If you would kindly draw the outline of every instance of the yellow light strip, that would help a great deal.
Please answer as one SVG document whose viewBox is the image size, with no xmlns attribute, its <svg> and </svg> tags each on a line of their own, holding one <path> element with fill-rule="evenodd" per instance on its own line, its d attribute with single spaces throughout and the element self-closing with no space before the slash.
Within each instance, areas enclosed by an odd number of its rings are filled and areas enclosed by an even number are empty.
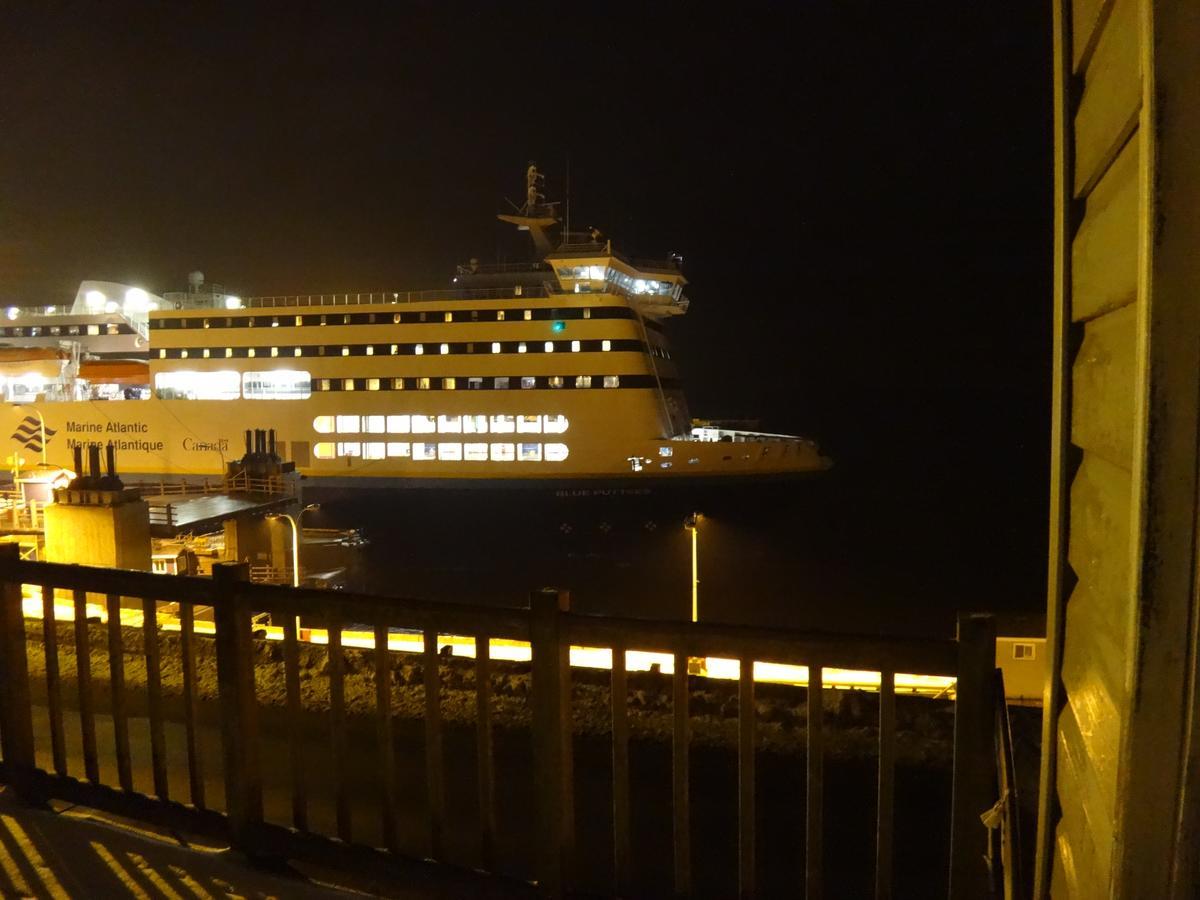
<svg viewBox="0 0 1200 900">
<path fill-rule="evenodd" d="M 873 671 L 826 668 L 822 672 L 822 685 L 829 689 L 879 691 L 881 674 Z M 895 690 L 899 693 L 953 696 L 956 679 L 952 677 L 896 673 Z M 809 677 L 808 666 L 761 662 L 754 662 L 754 682 L 807 686 Z M 630 650 L 626 654 L 626 671 L 643 672 L 656 668 L 664 675 L 674 674 L 674 656 L 670 653 Z M 612 666 L 612 651 L 607 648 L 571 646 L 569 663 L 574 667 L 607 670 Z M 532 653 L 529 642 L 493 638 L 490 643 L 490 657 L 499 661 L 530 662 Z M 702 670 L 707 677 L 722 680 L 739 680 L 741 663 L 735 659 L 707 657 L 701 659 Z M 424 649 L 423 634 L 410 632 L 389 632 L 388 649 L 399 653 L 421 653 Z M 468 636 L 438 635 L 438 651 L 448 648 L 454 657 L 475 658 L 475 640 Z M 342 631 L 342 646 L 371 650 L 375 647 L 373 631 Z M 23 607 L 26 618 L 42 619 L 40 587 L 26 585 Z M 328 645 L 328 632 L 324 629 L 300 628 L 297 636 L 303 642 L 319 645 Z M 144 627 L 142 610 L 122 608 L 121 625 L 136 628 Z M 55 618 L 60 621 L 74 621 L 74 605 L 55 602 Z M 177 631 L 181 628 L 177 618 L 159 612 L 158 625 L 164 631 Z M 107 622 L 107 610 L 103 605 L 87 603 L 88 618 Z M 269 640 L 283 640 L 281 626 L 264 626 L 254 628 Z M 215 622 L 195 619 L 194 631 L 201 634 L 215 634 Z"/>
</svg>

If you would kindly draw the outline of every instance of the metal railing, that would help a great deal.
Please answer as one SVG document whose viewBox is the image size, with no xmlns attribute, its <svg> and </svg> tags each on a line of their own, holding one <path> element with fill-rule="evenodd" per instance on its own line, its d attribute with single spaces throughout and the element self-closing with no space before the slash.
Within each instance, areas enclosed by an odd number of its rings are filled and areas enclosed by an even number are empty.
<svg viewBox="0 0 1200 900">
<path fill-rule="evenodd" d="M 23 798 L 68 800 L 220 836 L 255 857 L 304 858 L 343 868 L 369 858 L 392 866 L 400 863 L 398 775 L 393 702 L 393 629 L 419 633 L 429 859 L 448 861 L 447 778 L 444 743 L 442 635 L 473 637 L 480 858 L 485 871 L 512 870 L 498 858 L 492 647 L 507 639 L 531 645 L 530 735 L 534 794 L 526 803 L 536 832 L 532 871 L 526 873 L 544 896 L 559 897 L 572 888 L 572 864 L 585 852 L 575 841 L 570 647 L 606 648 L 613 653 L 609 681 L 614 893 L 628 896 L 634 877 L 632 824 L 646 798 L 631 791 L 629 650 L 669 653 L 673 892 L 688 897 L 693 888 L 690 659 L 723 656 L 740 662 L 737 696 L 737 874 L 741 896 L 755 896 L 759 831 L 755 805 L 757 728 L 754 663 L 807 664 L 806 800 L 804 845 L 806 897 L 820 898 L 823 887 L 824 789 L 826 668 L 867 669 L 880 673 L 875 874 L 877 898 L 892 896 L 895 793 L 897 672 L 957 677 L 949 895 L 954 898 L 986 896 L 986 833 L 978 817 L 995 803 L 994 625 L 988 616 L 962 616 L 958 641 L 824 635 L 728 626 L 595 617 L 570 613 L 566 592 L 535 591 L 527 609 L 469 606 L 250 584 L 246 564 L 221 564 L 205 579 L 19 561 L 13 551 L 0 547 L 0 718 L 5 778 Z M 352 819 L 344 631 L 347 622 L 370 633 L 364 647 L 373 666 L 374 701 L 366 715 L 374 722 L 377 785 L 372 793 L 384 851 L 356 845 Z M 280 624 L 287 752 L 271 766 L 289 768 L 292 828 L 265 822 L 255 667 L 265 665 L 256 635 L 263 612 Z M 197 644 L 214 642 L 225 813 L 212 812 L 205 794 L 205 763 L 197 741 Z M 116 784 L 103 782 L 98 762 L 95 694 L 92 683 L 89 593 L 105 610 Z M 55 591 L 66 597 L 72 618 L 85 784 L 68 777 Z M 142 644 L 153 796 L 134 793 L 128 720 L 131 712 L 123 662 L 127 638 Z M 178 648 L 170 670 L 180 672 L 190 806 L 169 802 L 162 647 Z M 320 715 L 333 762 L 319 777 L 331 785 L 336 813 L 332 836 L 317 835 L 311 828 L 302 721 Z M 327 666 L 328 709 L 315 710 L 301 702 L 301 621 L 325 627 Z M 49 732 L 34 734 L 25 616 L 41 619 Z M 122 622 L 122 598 L 140 598 L 140 619 L 133 636 Z M 37 768 L 35 743 L 49 742 L 54 772 Z M 22 585 L 42 587 L 41 602 L 23 613 Z M 198 634 L 196 609 L 212 608 L 211 638 Z M 177 616 L 178 639 L 164 642 L 167 615 Z M 349 668 L 361 680 L 363 663 Z"/>
<path fill-rule="evenodd" d="M 518 295 L 512 287 L 500 288 L 446 289 L 388 292 L 359 292 L 351 293 L 261 296 L 247 298 L 245 302 L 246 308 L 280 308 L 318 306 L 347 306 L 371 304 L 395 304 L 447 300 L 470 300 L 540 298 L 548 296 L 545 288 L 526 287 Z"/>
</svg>

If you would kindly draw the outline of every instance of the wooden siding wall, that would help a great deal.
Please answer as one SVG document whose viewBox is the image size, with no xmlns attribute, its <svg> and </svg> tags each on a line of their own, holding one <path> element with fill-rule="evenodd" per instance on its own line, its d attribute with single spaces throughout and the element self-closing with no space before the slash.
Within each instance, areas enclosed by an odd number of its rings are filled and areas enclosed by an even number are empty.
<svg viewBox="0 0 1200 900">
<path fill-rule="evenodd" d="M 1193 857 L 1179 841 L 1191 821 L 1200 823 L 1189 775 L 1189 757 L 1200 760 L 1196 742 L 1196 475 L 1200 366 L 1200 266 L 1187 260 L 1200 255 L 1200 211 L 1188 211 L 1180 197 L 1195 198 L 1200 169 L 1195 112 L 1171 122 L 1156 107 L 1200 102 L 1181 88 L 1197 87 L 1200 51 L 1181 36 L 1200 34 L 1200 6 L 1161 0 L 1056 0 L 1056 295 L 1056 456 L 1052 487 L 1050 625 L 1051 665 L 1061 676 L 1049 689 L 1036 895 L 1071 898 L 1195 896 Z M 1054 821 L 1048 793 L 1056 789 L 1060 816 Z M 1061 564 L 1063 554 L 1075 579 L 1072 587 Z"/>
<path fill-rule="evenodd" d="M 1074 210 L 1082 213 L 1070 245 L 1070 319 L 1080 345 L 1071 370 L 1070 440 L 1083 454 L 1069 491 L 1067 558 L 1077 580 L 1067 603 L 1061 674 L 1066 699 L 1059 715 L 1057 741 L 1057 786 L 1063 812 L 1057 826 L 1052 885 L 1053 897 L 1106 897 L 1111 875 L 1123 709 L 1127 708 L 1132 557 L 1131 528 L 1134 413 L 1139 292 L 1140 132 L 1137 126 L 1141 102 L 1139 0 L 1072 0 L 1072 66 L 1076 85 L 1081 83 L 1073 124 L 1074 164 L 1070 182 Z"/>
</svg>

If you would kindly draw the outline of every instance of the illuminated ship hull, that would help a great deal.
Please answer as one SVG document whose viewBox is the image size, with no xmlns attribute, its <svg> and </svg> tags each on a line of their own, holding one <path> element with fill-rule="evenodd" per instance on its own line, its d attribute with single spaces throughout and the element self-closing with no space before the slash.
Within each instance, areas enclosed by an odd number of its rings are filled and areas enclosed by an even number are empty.
<svg viewBox="0 0 1200 900">
<path fill-rule="evenodd" d="M 642 318 L 621 295 L 572 292 L 539 297 L 400 301 L 349 295 L 339 306 L 330 298 L 312 298 L 302 305 L 225 310 L 183 310 L 150 313 L 148 379 L 156 395 L 148 399 L 38 401 L 4 407 L 5 431 L 29 463 L 38 459 L 44 417 L 48 461 L 69 467 L 74 445 L 114 441 L 122 473 L 156 476 L 219 476 L 228 462 L 241 456 L 245 429 L 275 428 L 281 455 L 306 477 L 334 483 L 490 483 L 514 480 L 558 482 L 598 479 L 650 480 L 774 475 L 818 471 L 826 465 L 813 444 L 797 438 L 693 429 L 663 328 Z M 194 399 L 221 393 L 229 399 Z"/>
</svg>

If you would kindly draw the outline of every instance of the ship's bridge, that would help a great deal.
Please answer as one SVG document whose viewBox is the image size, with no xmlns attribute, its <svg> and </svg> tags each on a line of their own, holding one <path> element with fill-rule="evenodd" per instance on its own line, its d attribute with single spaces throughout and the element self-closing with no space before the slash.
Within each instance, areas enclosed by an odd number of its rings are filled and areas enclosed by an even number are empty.
<svg viewBox="0 0 1200 900">
<path fill-rule="evenodd" d="M 677 259 L 658 261 L 628 260 L 612 251 L 608 244 L 587 243 L 583 244 L 564 244 L 544 259 L 555 275 L 563 291 L 578 293 L 619 293 L 628 296 L 633 304 L 644 314 L 656 317 L 686 313 L 688 302 L 683 295 L 683 288 L 687 282 L 679 268 Z"/>
</svg>

